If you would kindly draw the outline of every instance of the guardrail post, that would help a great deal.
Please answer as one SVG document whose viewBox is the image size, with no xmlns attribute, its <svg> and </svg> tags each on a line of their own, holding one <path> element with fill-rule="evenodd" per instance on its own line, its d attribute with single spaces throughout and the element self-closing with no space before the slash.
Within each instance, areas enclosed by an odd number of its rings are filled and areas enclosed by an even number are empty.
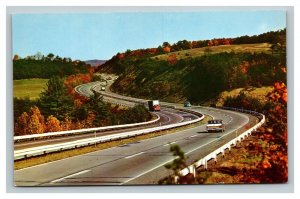
<svg viewBox="0 0 300 199">
<path fill-rule="evenodd" d="M 197 167 L 193 166 L 193 175 L 195 179 L 196 177 L 196 168 Z"/>
<path fill-rule="evenodd" d="M 196 169 L 194 165 L 192 165 L 188 167 L 188 169 L 189 173 L 193 174 L 194 178 L 196 177 Z"/>
<path fill-rule="evenodd" d="M 177 183 L 179 179 L 179 176 L 175 176 L 174 178 L 174 182 Z"/>
<path fill-rule="evenodd" d="M 94 132 L 95 136 L 95 143 L 94 147 L 96 148 L 96 131 Z"/>
<path fill-rule="evenodd" d="M 205 159 L 204 164 L 204 168 L 206 171 L 208 167 L 207 163 L 207 160 Z"/>
<path fill-rule="evenodd" d="M 222 156 L 224 159 L 225 153 L 225 149 L 223 147 L 222 152 Z"/>
</svg>

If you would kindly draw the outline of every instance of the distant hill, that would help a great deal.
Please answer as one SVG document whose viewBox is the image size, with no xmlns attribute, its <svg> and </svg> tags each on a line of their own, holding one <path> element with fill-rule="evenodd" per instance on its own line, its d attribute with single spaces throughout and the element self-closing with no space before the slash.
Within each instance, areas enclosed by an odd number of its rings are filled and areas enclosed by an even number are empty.
<svg viewBox="0 0 300 199">
<path fill-rule="evenodd" d="M 229 91 L 237 88 L 254 87 L 271 86 L 274 82 L 279 81 L 286 82 L 286 77 L 284 72 L 286 64 L 285 55 L 276 54 L 261 52 L 253 53 L 245 48 L 245 51 L 232 52 L 222 51 L 215 53 L 207 53 L 206 55 L 198 56 L 181 59 L 176 58 L 167 60 L 161 59 L 146 58 L 137 60 L 133 58 L 120 60 L 111 67 L 116 70 L 120 69 L 124 70 L 112 86 L 112 90 L 118 93 L 149 99 L 157 99 L 172 102 L 182 102 L 187 99 L 193 103 L 202 104 L 212 99 L 218 98 L 218 95 L 224 91 Z"/>
<path fill-rule="evenodd" d="M 96 70 L 101 72 L 118 74 L 119 77 L 111 87 L 112 91 L 126 95 L 150 99 L 157 99 L 172 102 L 181 102 L 188 100 L 195 104 L 209 104 L 211 100 L 216 100 L 225 91 L 229 91 L 237 89 L 254 87 L 258 88 L 272 86 L 274 82 L 279 81 L 286 82 L 286 30 L 282 30 L 274 32 L 270 32 L 259 35 L 251 36 L 244 36 L 236 38 L 224 38 L 201 41 L 191 41 L 183 40 L 171 45 L 167 42 L 155 49 L 145 49 L 127 50 L 126 52 L 117 54 Z"/>
<path fill-rule="evenodd" d="M 98 66 L 103 64 L 108 60 L 101 60 L 93 59 L 95 60 L 91 60 L 83 61 L 87 64 L 90 64 L 92 66 Z"/>
<path fill-rule="evenodd" d="M 168 60 L 172 55 L 176 56 L 177 59 L 183 59 L 199 57 L 205 55 L 226 52 L 230 53 L 231 52 L 240 53 L 238 52 L 260 53 L 262 52 L 271 54 L 272 53 L 271 44 L 267 43 L 258 43 L 254 44 L 249 44 L 229 45 L 209 46 L 207 47 L 197 48 L 172 52 L 152 57 L 153 59 L 160 60 Z"/>
</svg>

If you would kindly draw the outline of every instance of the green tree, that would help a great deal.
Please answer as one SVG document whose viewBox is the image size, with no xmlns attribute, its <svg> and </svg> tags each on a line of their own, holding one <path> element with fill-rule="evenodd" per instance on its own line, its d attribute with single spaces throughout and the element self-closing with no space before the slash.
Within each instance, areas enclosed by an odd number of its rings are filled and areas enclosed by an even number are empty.
<svg viewBox="0 0 300 199">
<path fill-rule="evenodd" d="M 97 126 L 101 125 L 101 121 L 102 121 L 108 118 L 109 109 L 108 104 L 103 101 L 103 97 L 100 93 L 93 91 L 93 95 L 91 96 L 90 97 L 86 105 L 88 108 L 87 107 L 86 118 L 88 115 L 89 110 L 95 114 L 95 118 L 93 122 L 93 124 Z"/>
<path fill-rule="evenodd" d="M 164 179 L 159 182 L 161 184 L 176 184 L 180 183 L 180 178 L 183 177 L 180 175 L 180 171 L 185 168 L 187 167 L 186 160 L 187 159 L 184 152 L 181 149 L 178 145 L 171 145 L 170 150 L 173 154 L 174 157 L 177 157 L 171 162 L 173 163 L 166 164 L 165 167 L 166 168 L 173 171 L 173 174 Z M 179 179 L 177 179 L 178 177 Z"/>
<path fill-rule="evenodd" d="M 171 46 L 169 42 L 163 42 L 163 45 L 161 46 L 166 47 L 170 47 Z"/>
<path fill-rule="evenodd" d="M 49 53 L 47 56 L 48 59 L 52 61 L 54 59 L 55 55 L 53 53 Z"/>
<path fill-rule="evenodd" d="M 67 93 L 67 91 L 64 85 L 64 83 L 63 79 L 56 76 L 48 80 L 47 87 L 41 94 L 40 97 L 41 109 L 43 113 L 44 113 L 46 117 L 52 115 L 62 121 L 66 116 L 71 116 L 73 111 L 74 104 L 72 99 L 71 98 Z"/>
</svg>

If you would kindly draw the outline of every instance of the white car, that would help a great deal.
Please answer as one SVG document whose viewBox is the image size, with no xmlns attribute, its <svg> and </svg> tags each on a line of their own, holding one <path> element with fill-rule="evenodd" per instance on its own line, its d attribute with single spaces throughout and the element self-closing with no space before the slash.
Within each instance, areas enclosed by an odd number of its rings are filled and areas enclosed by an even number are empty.
<svg viewBox="0 0 300 199">
<path fill-rule="evenodd" d="M 225 125 L 224 125 L 222 120 L 218 119 L 214 119 L 216 120 L 209 120 L 206 126 L 206 131 L 208 132 L 215 131 L 219 131 L 224 132 L 225 130 Z"/>
</svg>

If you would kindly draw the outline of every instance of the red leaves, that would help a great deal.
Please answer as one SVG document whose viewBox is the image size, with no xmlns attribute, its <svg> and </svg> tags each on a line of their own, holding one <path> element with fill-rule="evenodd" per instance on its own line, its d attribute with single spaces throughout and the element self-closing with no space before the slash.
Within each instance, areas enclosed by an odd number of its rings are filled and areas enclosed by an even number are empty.
<svg viewBox="0 0 300 199">
<path fill-rule="evenodd" d="M 168 46 L 164 47 L 163 46 L 163 50 L 165 53 L 169 53 L 171 50 L 172 49 Z"/>
<path fill-rule="evenodd" d="M 118 60 L 119 59 L 123 59 L 125 57 L 124 53 L 121 53 L 117 55 Z"/>
<path fill-rule="evenodd" d="M 286 106 L 288 100 L 287 91 L 286 85 L 282 82 L 277 82 L 274 84 L 274 88 L 272 92 L 267 95 L 268 99 L 275 102 L 279 102 L 280 105 L 282 105 Z"/>
<path fill-rule="evenodd" d="M 272 166 L 266 157 L 262 162 L 262 166 L 264 169 L 268 169 L 268 168 L 272 167 Z"/>
<path fill-rule="evenodd" d="M 228 39 L 223 38 L 221 39 L 215 39 L 211 40 L 208 42 L 208 46 L 212 46 L 225 45 L 231 45 L 233 40 L 228 38 Z"/>
<path fill-rule="evenodd" d="M 85 128 L 89 128 L 93 127 L 93 121 L 95 120 L 96 116 L 91 110 L 90 112 L 89 110 L 88 115 L 85 121 L 84 120 L 84 124 Z"/>
<path fill-rule="evenodd" d="M 74 89 L 78 85 L 86 83 L 91 82 L 92 78 L 92 75 L 89 73 L 85 74 L 81 74 L 71 75 L 66 78 L 64 82 L 64 84 L 67 89 L 69 95 L 73 97 L 74 103 L 76 107 L 79 107 L 86 102 L 87 98 L 76 93 Z"/>
<path fill-rule="evenodd" d="M 274 85 L 274 90 L 267 95 L 269 100 L 275 104 L 273 108 L 269 109 L 266 114 L 267 120 L 266 126 L 259 129 L 261 133 L 261 137 L 265 146 L 260 153 L 264 154 L 264 158 L 258 166 L 258 169 L 260 169 L 261 174 L 260 178 L 265 180 L 267 182 L 286 182 L 288 177 L 288 167 L 287 144 L 287 90 L 286 85 L 282 82 L 276 82 Z"/>
<path fill-rule="evenodd" d="M 250 66 L 250 63 L 247 61 L 243 61 L 242 65 L 241 63 L 240 66 L 241 71 L 243 74 L 247 74 L 248 70 Z"/>
<path fill-rule="evenodd" d="M 170 65 L 173 65 L 177 63 L 177 58 L 176 54 L 173 54 L 169 55 L 167 60 Z"/>
<path fill-rule="evenodd" d="M 152 54 L 156 54 L 157 52 L 157 48 L 151 48 L 146 50 L 149 52 L 147 53 Z"/>
</svg>

